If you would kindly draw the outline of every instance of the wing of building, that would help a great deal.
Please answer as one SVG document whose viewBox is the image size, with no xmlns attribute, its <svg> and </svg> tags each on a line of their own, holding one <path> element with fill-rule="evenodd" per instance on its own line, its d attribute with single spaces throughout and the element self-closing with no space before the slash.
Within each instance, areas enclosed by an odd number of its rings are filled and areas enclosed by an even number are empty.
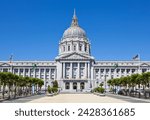
<svg viewBox="0 0 150 120">
<path fill-rule="evenodd" d="M 59 53 L 57 57 L 56 57 L 54 61 L 14 61 L 11 63 L 8 61 L 0 61 L 0 72 L 11 72 L 18 75 L 39 78 L 43 79 L 45 84 L 43 89 L 46 89 L 48 85 L 52 85 L 53 81 L 56 80 L 58 81 L 60 87 L 62 92 L 84 92 L 89 91 L 94 88 L 98 86 L 102 82 L 106 84 L 107 87 L 107 80 L 113 78 L 118 78 L 124 76 L 128 76 L 132 74 L 146 72 L 150 71 L 150 61 L 135 61 L 137 60 L 131 61 L 95 61 L 94 57 L 90 55 L 92 54 L 90 52 L 91 50 L 90 43 L 86 35 L 86 32 L 79 26 L 77 17 L 75 13 L 74 11 L 74 13 L 70 27 L 64 32 L 62 37 L 59 43 Z"/>
</svg>

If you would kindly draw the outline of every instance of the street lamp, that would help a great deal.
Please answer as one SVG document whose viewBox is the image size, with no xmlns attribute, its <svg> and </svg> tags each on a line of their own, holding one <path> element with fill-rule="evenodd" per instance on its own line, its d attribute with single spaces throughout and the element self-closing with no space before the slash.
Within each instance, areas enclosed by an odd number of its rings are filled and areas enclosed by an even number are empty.
<svg viewBox="0 0 150 120">
<path fill-rule="evenodd" d="M 105 75 L 105 80 L 104 78 L 105 83 L 104 81 L 105 87 L 105 94 L 106 92 L 106 79 L 107 75 Z"/>
<path fill-rule="evenodd" d="M 47 86 L 48 82 L 49 81 L 45 80 L 45 94 L 47 90 Z"/>
<path fill-rule="evenodd" d="M 96 84 L 97 82 L 97 86 L 98 88 L 98 83 L 99 83 L 97 78 Z"/>
</svg>

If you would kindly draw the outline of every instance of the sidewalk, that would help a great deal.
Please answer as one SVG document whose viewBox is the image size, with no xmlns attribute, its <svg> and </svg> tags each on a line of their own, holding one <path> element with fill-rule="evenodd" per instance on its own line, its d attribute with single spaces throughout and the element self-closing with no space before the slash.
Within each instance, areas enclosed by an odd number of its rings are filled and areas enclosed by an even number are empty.
<svg viewBox="0 0 150 120">
<path fill-rule="evenodd" d="M 112 97 L 118 99 L 124 100 L 129 102 L 138 103 L 150 103 L 150 99 L 138 98 L 129 96 L 117 95 L 119 94 L 106 93 L 107 96 Z"/>
</svg>

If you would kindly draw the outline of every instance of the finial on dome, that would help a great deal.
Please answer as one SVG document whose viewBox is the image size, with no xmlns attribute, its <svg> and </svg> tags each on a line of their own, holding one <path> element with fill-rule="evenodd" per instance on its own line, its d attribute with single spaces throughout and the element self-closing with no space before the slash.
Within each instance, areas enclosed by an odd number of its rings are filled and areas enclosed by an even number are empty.
<svg viewBox="0 0 150 120">
<path fill-rule="evenodd" d="M 76 11 L 74 7 L 74 13 L 73 17 L 76 17 Z"/>
<path fill-rule="evenodd" d="M 74 12 L 72 20 L 71 27 L 78 26 L 78 20 L 76 14 L 76 10 L 74 8 Z"/>
</svg>

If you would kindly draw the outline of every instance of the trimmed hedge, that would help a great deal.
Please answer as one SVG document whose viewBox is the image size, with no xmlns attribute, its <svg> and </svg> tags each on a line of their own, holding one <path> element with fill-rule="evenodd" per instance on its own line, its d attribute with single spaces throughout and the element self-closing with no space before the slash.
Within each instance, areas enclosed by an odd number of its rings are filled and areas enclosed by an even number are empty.
<svg viewBox="0 0 150 120">
<path fill-rule="evenodd" d="M 98 87 L 94 89 L 94 92 L 103 93 L 104 93 L 105 89 L 102 87 Z"/>
</svg>

